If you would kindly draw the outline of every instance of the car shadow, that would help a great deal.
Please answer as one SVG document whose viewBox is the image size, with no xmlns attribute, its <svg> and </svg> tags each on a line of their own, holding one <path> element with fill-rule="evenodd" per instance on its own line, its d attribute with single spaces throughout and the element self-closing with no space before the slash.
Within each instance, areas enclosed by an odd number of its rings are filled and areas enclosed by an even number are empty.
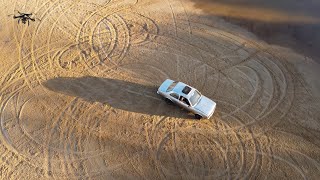
<svg viewBox="0 0 320 180">
<path fill-rule="evenodd" d="M 154 86 L 148 86 L 116 79 L 104 78 L 88 76 L 78 78 L 70 77 L 61 77 L 48 80 L 43 83 L 43 86 L 52 91 L 70 96 L 77 97 L 89 102 L 98 102 L 109 105 L 114 108 L 137 113 L 141 113 L 149 115 L 167 116 L 169 117 L 193 119 L 195 117 L 191 114 L 184 110 L 182 110 L 177 106 L 173 105 L 169 105 L 165 102 L 161 96 L 156 93 L 158 87 Z"/>
</svg>

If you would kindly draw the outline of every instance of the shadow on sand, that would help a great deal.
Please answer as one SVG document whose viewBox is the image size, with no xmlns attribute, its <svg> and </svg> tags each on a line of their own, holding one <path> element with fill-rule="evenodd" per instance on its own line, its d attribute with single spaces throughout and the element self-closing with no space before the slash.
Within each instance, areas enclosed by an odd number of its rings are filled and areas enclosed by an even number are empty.
<svg viewBox="0 0 320 180">
<path fill-rule="evenodd" d="M 252 32 L 268 43 L 290 48 L 297 52 L 313 58 L 318 62 L 320 62 L 320 51 L 318 50 L 320 46 L 320 36 L 318 32 L 320 31 L 320 1 L 304 0 L 306 1 L 296 1 L 284 0 L 280 1 L 274 0 L 267 1 L 263 0 L 202 0 L 191 0 L 195 3 L 195 7 L 203 10 L 209 14 L 218 17 L 220 17 L 230 22 L 241 26 Z"/>
<path fill-rule="evenodd" d="M 179 107 L 165 103 L 161 96 L 156 93 L 158 87 L 152 86 L 147 86 L 135 83 L 120 80 L 105 78 L 101 78 L 95 77 L 88 76 L 84 77 L 77 78 L 69 77 L 63 77 L 51 79 L 43 83 L 46 88 L 52 91 L 70 96 L 82 98 L 86 101 L 91 102 L 98 102 L 112 106 L 114 108 L 132 112 L 141 113 L 151 115 L 166 116 L 180 118 L 184 118 L 193 119 L 193 115 L 183 110 L 179 110 Z"/>
</svg>

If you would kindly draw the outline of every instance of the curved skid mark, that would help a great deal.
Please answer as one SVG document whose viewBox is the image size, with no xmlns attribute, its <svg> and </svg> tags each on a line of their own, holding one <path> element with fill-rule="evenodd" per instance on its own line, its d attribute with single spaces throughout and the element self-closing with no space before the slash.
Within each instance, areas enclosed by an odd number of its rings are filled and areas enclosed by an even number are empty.
<svg viewBox="0 0 320 180">
<path fill-rule="evenodd" d="M 320 171 L 319 162 L 307 153 L 306 149 L 287 151 L 288 157 L 274 152 L 276 145 L 269 139 L 279 121 L 292 122 L 285 117 L 296 106 L 295 100 L 303 95 L 299 95 L 295 89 L 301 87 L 295 79 L 299 76 L 286 60 L 274 55 L 271 49 L 264 45 L 214 27 L 191 21 L 182 1 L 166 2 L 173 19 L 174 35 L 164 32 L 159 36 L 160 27 L 151 19 L 138 12 L 134 12 L 134 4 L 144 5 L 140 2 L 124 1 L 117 8 L 111 0 L 102 5 L 91 3 L 86 11 L 80 26 L 71 23 L 72 28 L 77 30 L 76 34 L 60 25 L 64 18 L 72 16 L 72 10 L 88 3 L 77 1 L 56 1 L 42 3 L 37 1 L 36 12 L 44 11 L 41 20 L 31 32 L 23 26 L 12 25 L 15 43 L 19 54 L 19 62 L 8 68 L 0 82 L 0 120 L 3 146 L 8 148 L 2 157 L 10 156 L 10 151 L 21 159 L 18 163 L 24 163 L 46 178 L 98 178 L 107 175 L 111 177 L 113 172 L 130 173 L 135 177 L 146 179 L 151 178 L 143 166 L 145 162 L 153 165 L 154 169 L 150 174 L 163 179 L 178 178 L 210 179 L 223 178 L 232 179 L 269 177 L 277 160 L 285 167 L 298 173 L 303 178 L 308 178 L 308 173 L 298 161 L 294 162 L 295 155 L 302 156 L 315 170 Z M 159 83 L 163 77 L 172 78 L 187 79 L 221 105 L 216 111 L 216 116 L 208 120 L 194 122 L 188 119 L 150 115 L 143 116 L 94 103 L 87 103 L 75 97 L 71 103 L 57 101 L 66 98 L 65 95 L 49 93 L 42 82 L 50 78 L 64 75 L 69 73 L 76 77 L 83 75 L 142 81 L 151 84 Z M 121 149 L 124 159 L 119 162 L 109 162 L 107 158 L 114 151 L 105 147 L 109 132 L 101 124 L 103 119 L 109 123 L 109 116 L 97 116 L 101 113 L 115 111 L 119 120 L 110 124 L 119 127 L 127 127 L 128 134 L 146 140 L 127 150 L 126 142 L 131 145 L 126 138 L 116 135 L 111 139 L 119 143 L 111 148 Z M 34 99 L 39 96 L 48 96 L 49 104 L 39 99 L 39 105 L 54 115 L 45 128 L 45 143 L 40 140 L 41 131 L 30 131 L 23 123 L 24 112 Z M 222 98 L 223 89 L 231 87 L 245 97 L 241 102 L 236 99 Z M 44 36 L 47 24 L 50 20 L 48 39 L 39 46 L 37 36 Z M 55 40 L 57 31 L 70 39 L 62 46 Z M 162 59 L 172 56 L 175 60 L 162 63 L 173 62 L 174 68 L 170 69 L 160 64 Z M 30 155 L 21 150 L 29 146 L 38 147 L 38 155 Z M 5 173 L 7 177 L 17 178 L 22 171 Z M 15 162 L 8 163 L 9 157 L 0 167 L 15 167 Z M 132 93 L 159 100 L 151 95 L 128 90 Z M 123 120 L 129 120 L 135 124 L 130 127 Z M 103 163 L 100 169 L 93 169 L 100 161 Z M 15 129 L 22 137 L 11 135 Z M 86 147 L 92 143 L 99 144 L 94 148 Z M 181 38 L 182 30 L 186 30 L 187 36 Z M 78 57 L 76 66 L 70 62 Z M 75 18 L 65 21 L 75 23 Z M 31 171 L 24 178 L 32 177 Z M 147 27 L 141 33 L 138 28 Z M 51 19 L 50 15 L 61 13 Z M 191 36 L 199 41 L 192 42 Z M 135 29 L 130 26 L 136 22 Z M 18 125 L 13 129 L 10 124 Z M 153 54 L 159 57 L 151 59 Z M 63 68 L 63 62 L 69 63 Z M 182 70 L 191 69 L 187 72 Z M 202 82 L 197 83 L 200 78 Z"/>
</svg>

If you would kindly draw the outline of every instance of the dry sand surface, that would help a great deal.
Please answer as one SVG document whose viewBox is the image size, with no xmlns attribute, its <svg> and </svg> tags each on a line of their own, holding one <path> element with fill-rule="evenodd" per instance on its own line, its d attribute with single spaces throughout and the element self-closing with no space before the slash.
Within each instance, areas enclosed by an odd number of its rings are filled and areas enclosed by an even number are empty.
<svg viewBox="0 0 320 180">
<path fill-rule="evenodd" d="M 270 46 L 242 28 L 228 23 L 221 19 L 209 16 L 195 7 L 193 2 L 181 0 L 108 0 L 70 0 L 48 1 L 36 0 L 16 1 L 1 1 L 0 24 L 0 123 L 1 127 L 0 144 L 0 179 L 191 179 L 320 179 L 320 100 L 319 65 L 311 59 L 280 46 Z M 169 106 L 154 92 L 165 78 L 180 80 L 197 88 L 205 95 L 217 102 L 216 112 L 211 119 L 196 121 L 192 115 L 174 106 Z M 25 24 L 18 23 L 10 14 L 17 14 L 16 10 L 35 13 L 36 21 Z"/>
</svg>

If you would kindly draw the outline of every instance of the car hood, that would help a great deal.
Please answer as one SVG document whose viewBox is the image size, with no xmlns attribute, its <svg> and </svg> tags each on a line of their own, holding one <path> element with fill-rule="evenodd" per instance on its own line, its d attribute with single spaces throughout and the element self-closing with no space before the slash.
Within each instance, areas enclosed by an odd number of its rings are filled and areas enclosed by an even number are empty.
<svg viewBox="0 0 320 180">
<path fill-rule="evenodd" d="M 194 108 L 198 110 L 199 111 L 200 111 L 208 116 L 211 116 L 213 113 L 215 109 L 216 105 L 216 103 L 210 99 L 204 96 L 202 96 L 200 100 L 195 106 Z"/>
</svg>

